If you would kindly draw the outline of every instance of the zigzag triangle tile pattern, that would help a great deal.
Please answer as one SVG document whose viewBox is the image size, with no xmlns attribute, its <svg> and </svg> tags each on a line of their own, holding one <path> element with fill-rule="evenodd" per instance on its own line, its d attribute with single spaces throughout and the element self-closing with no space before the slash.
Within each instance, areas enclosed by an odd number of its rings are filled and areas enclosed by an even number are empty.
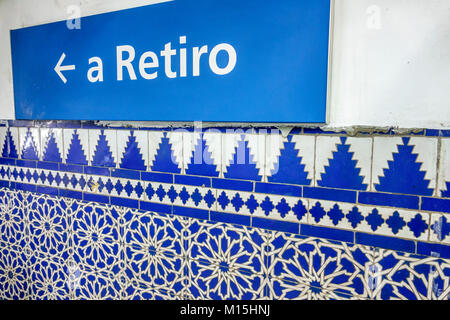
<svg viewBox="0 0 450 320">
<path fill-rule="evenodd" d="M 317 181 L 319 186 L 328 187 L 348 189 L 365 190 L 367 189 L 368 185 L 363 183 L 363 178 L 360 174 L 361 169 L 357 167 L 357 160 L 353 160 L 353 152 L 350 152 L 350 145 L 346 143 L 347 137 L 341 137 L 340 142 L 337 146 L 337 150 L 333 152 L 332 158 L 329 160 L 329 164 L 325 168 L 325 172 L 321 174 L 321 180 Z"/>
<path fill-rule="evenodd" d="M 66 163 L 72 164 L 87 165 L 88 163 L 86 156 L 85 150 L 83 148 L 78 131 L 79 130 L 74 130 L 74 131 L 70 140 L 69 139 L 70 143 L 68 150 L 68 152 L 66 158 Z"/>
<path fill-rule="evenodd" d="M 116 166 L 113 154 L 111 150 L 111 148 L 107 140 L 104 130 L 101 130 L 100 134 L 93 153 L 92 165 L 97 166 L 114 167 Z"/>
<path fill-rule="evenodd" d="M 8 129 L 6 135 L 5 139 L 2 144 L 2 157 L 9 158 L 18 158 L 18 150 L 12 136 L 11 130 Z"/>
<path fill-rule="evenodd" d="M 48 133 L 47 137 L 43 137 L 44 141 L 43 148 L 43 154 L 42 161 L 62 162 L 62 159 L 60 151 L 56 141 L 55 134 L 54 130 L 49 130 Z"/>
<path fill-rule="evenodd" d="M 39 153 L 37 145 L 37 141 L 35 141 L 35 138 L 32 133 L 31 128 L 28 128 L 22 140 L 21 150 L 22 150 L 21 154 L 21 158 L 23 159 L 34 160 L 38 160 L 39 158 Z"/>
<path fill-rule="evenodd" d="M 249 142 L 246 140 L 244 135 L 242 135 L 238 141 L 237 145 L 234 150 L 233 156 L 230 162 L 226 167 L 226 171 L 223 175 L 227 178 L 236 179 L 245 179 L 250 180 L 261 181 L 263 176 L 261 176 L 249 148 Z"/>
<path fill-rule="evenodd" d="M 136 140 L 136 136 L 133 134 L 132 130 L 128 138 L 125 149 L 120 164 L 120 168 L 140 170 L 146 170 L 146 166 L 139 146 Z"/>
<path fill-rule="evenodd" d="M 303 158 L 299 154 L 299 150 L 295 149 L 295 144 L 292 140 L 292 135 L 289 135 L 287 141 L 283 142 L 283 146 L 281 149 L 281 153 L 278 159 L 276 167 L 272 169 L 268 178 L 268 182 L 276 182 L 294 184 L 307 185 L 311 185 L 311 179 L 308 179 L 308 173 L 305 168 L 305 166 L 302 162 Z M 310 152 L 313 150 L 309 150 Z"/>
<path fill-rule="evenodd" d="M 160 144 L 151 168 L 152 171 L 168 172 L 173 173 L 180 173 L 181 171 L 178 164 L 172 148 L 172 145 L 170 141 L 167 133 L 165 133 L 161 140 Z"/>
<path fill-rule="evenodd" d="M 421 163 L 417 162 L 418 154 L 413 152 L 414 146 L 409 144 L 409 138 L 405 137 L 401 139 L 404 144 L 398 145 L 398 151 L 393 154 L 393 160 L 388 161 L 388 168 L 383 169 L 383 176 L 379 177 L 379 184 L 374 185 L 377 191 L 411 194 L 428 195 L 432 195 L 433 191 L 429 186 L 430 181 L 425 179 L 426 172 L 421 169 Z"/>
<path fill-rule="evenodd" d="M 305 133 L 274 137 L 255 131 L 245 133 L 176 131 L 171 129 L 103 128 L 92 125 L 88 128 L 0 127 L 0 275 L 5 265 L 12 271 L 14 287 L 0 292 L 0 299 L 11 298 L 182 298 L 253 299 L 258 298 L 353 299 L 446 299 L 449 293 L 450 251 L 450 199 L 446 198 L 449 185 L 448 137 L 384 136 L 347 137 L 340 134 Z M 67 270 L 70 277 L 87 285 L 67 284 Z M 50 284 L 56 289 L 50 292 L 43 287 Z M 0 288 L 4 288 L 5 277 L 0 277 Z M 409 185 L 402 179 L 409 176 Z"/>
<path fill-rule="evenodd" d="M 219 171 L 213 161 L 212 154 L 209 150 L 209 147 L 206 142 L 202 133 L 195 143 L 195 147 L 191 157 L 190 157 L 188 166 L 186 170 L 186 174 L 204 176 L 219 177 Z"/>
</svg>

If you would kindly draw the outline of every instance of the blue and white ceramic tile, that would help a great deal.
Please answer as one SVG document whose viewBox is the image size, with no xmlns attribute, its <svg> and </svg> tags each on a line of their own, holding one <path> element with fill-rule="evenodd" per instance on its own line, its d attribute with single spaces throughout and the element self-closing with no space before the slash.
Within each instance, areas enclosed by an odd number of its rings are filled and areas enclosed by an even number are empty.
<svg viewBox="0 0 450 320">
<path fill-rule="evenodd" d="M 437 139 L 421 137 L 374 137 L 373 160 L 372 182 L 373 186 L 372 191 L 420 195 L 430 196 L 434 194 L 436 183 L 437 141 Z"/>
<path fill-rule="evenodd" d="M 148 162 L 148 131 L 130 130 L 117 130 L 117 150 L 119 167 L 124 169 L 143 170 L 147 170 Z"/>
<path fill-rule="evenodd" d="M 23 252 L 18 247 L 6 246 L 0 246 L 0 300 L 23 300 L 29 298 L 29 284 L 28 280 L 29 276 L 28 271 L 28 260 Z"/>
<path fill-rule="evenodd" d="M 149 152 L 151 161 L 149 167 L 150 171 L 155 171 L 173 173 L 182 173 L 183 167 L 183 136 L 182 132 L 160 132 L 156 131 L 154 132 L 149 132 Z"/>
<path fill-rule="evenodd" d="M 191 223 L 188 232 L 189 253 L 192 259 L 197 260 L 202 264 L 218 266 L 222 265 L 228 269 L 240 269 L 248 273 L 264 273 L 264 263 L 263 252 L 261 248 L 265 242 L 266 231 L 260 229 L 220 223 L 212 223 L 200 220 L 191 219 Z"/>
<path fill-rule="evenodd" d="M 8 127 L 4 126 L 0 126 L 0 154 L 2 154 L 2 157 L 7 157 L 8 153 L 7 149 L 6 151 L 4 156 L 4 150 L 2 150 L 6 147 L 7 148 L 7 138 L 6 140 L 8 133 Z"/>
<path fill-rule="evenodd" d="M 177 297 L 182 297 L 184 286 L 184 265 L 185 261 L 183 232 L 184 230 L 183 218 L 154 214 L 131 209 L 124 212 L 124 230 L 125 278 L 125 294 L 134 298 L 143 298 L 147 295 L 155 296 L 152 293 L 164 291 Z"/>
<path fill-rule="evenodd" d="M 49 259 L 66 261 L 70 255 L 69 224 L 67 214 L 67 206 L 63 198 L 50 198 L 44 195 L 37 195 L 32 197 L 31 201 L 27 201 L 26 210 L 28 218 L 29 232 L 29 244 L 31 252 L 39 259 Z"/>
<path fill-rule="evenodd" d="M 119 225 L 120 213 L 118 208 L 90 203 L 74 203 L 71 208 L 70 215 L 72 228 L 73 232 L 71 241 L 73 249 L 73 262 L 70 267 L 79 271 L 79 285 L 74 287 L 74 293 L 78 299 L 93 299 L 97 298 L 108 299 L 119 299 L 121 295 L 121 272 L 123 264 L 123 246 L 120 241 L 120 229 Z"/>
<path fill-rule="evenodd" d="M 62 162 L 63 154 L 63 138 L 62 129 L 56 128 L 40 128 L 41 146 L 40 160 L 45 161 L 58 162 Z"/>
<path fill-rule="evenodd" d="M 442 138 L 441 141 L 441 147 L 439 161 L 438 185 L 437 190 L 438 188 L 437 196 L 450 198 L 450 139 Z"/>
<path fill-rule="evenodd" d="M 145 194 L 144 198 L 146 201 L 165 204 L 171 205 L 175 201 L 175 197 L 178 197 L 175 190 L 171 191 L 173 188 L 172 184 L 163 183 L 145 182 L 144 186 Z M 186 194 L 180 196 L 184 197 L 184 196 L 188 197 L 189 195 L 186 190 Z"/>
<path fill-rule="evenodd" d="M 19 175 L 17 180 L 18 182 L 31 183 L 46 186 L 58 188 L 63 188 L 64 184 L 63 179 L 64 175 L 57 171 L 54 171 L 42 169 L 34 169 L 30 170 L 26 168 L 20 170 Z M 33 174 L 30 173 L 33 172 Z"/>
<path fill-rule="evenodd" d="M 217 190 L 217 206 L 216 210 L 220 212 L 236 213 L 237 214 L 251 215 L 255 213 L 259 205 L 255 197 L 251 192 L 247 192 L 227 190 Z"/>
<path fill-rule="evenodd" d="M 279 183 L 283 183 L 305 185 L 311 185 L 314 177 L 314 160 L 315 140 L 315 136 L 297 135 L 289 135 L 285 138 L 280 134 L 271 134 L 266 136 L 265 181 Z"/>
<path fill-rule="evenodd" d="M 63 162 L 69 164 L 88 165 L 89 141 L 88 130 L 78 129 L 63 129 L 63 145 L 64 149 L 63 156 Z"/>
<path fill-rule="evenodd" d="M 371 155 L 372 149 L 372 138 L 361 138 L 330 136 L 318 136 L 316 139 L 315 182 L 315 186 L 361 190 L 367 190 L 370 184 Z"/>
<path fill-rule="evenodd" d="M 162 139 L 165 136 L 163 131 L 149 131 L 148 134 L 148 139 L 149 167 L 150 172 L 156 157 L 156 156 L 160 147 L 159 147 L 162 141 Z"/>
<path fill-rule="evenodd" d="M 38 128 L 19 128 L 20 153 L 20 158 L 28 160 L 39 160 L 39 156 L 41 152 L 41 148 L 40 133 Z"/>
<path fill-rule="evenodd" d="M 450 245 L 450 214 L 441 214 L 435 213 L 437 214 L 431 214 L 430 227 L 430 236 L 429 241 L 434 242 L 438 242 L 444 244 Z"/>
<path fill-rule="evenodd" d="M 81 271 L 79 282 L 73 289 L 73 293 L 74 299 L 85 300 L 118 300 L 122 298 L 122 287 L 120 281 L 116 277 L 116 276 L 108 272 L 97 271 L 85 272 Z"/>
<path fill-rule="evenodd" d="M 225 178 L 262 181 L 264 175 L 265 161 L 265 135 L 253 133 L 231 133 L 229 134 L 222 134 L 222 173 Z"/>
<path fill-rule="evenodd" d="M 217 177 L 220 175 L 221 165 L 221 134 L 216 132 L 209 132 L 207 131 L 203 133 L 199 132 L 183 132 L 183 161 L 184 173 L 191 175 L 195 175 Z"/>
<path fill-rule="evenodd" d="M 0 199 L 0 246 L 6 246 L 25 247 L 28 241 L 27 228 L 27 218 L 25 212 L 24 199 L 23 194 L 7 190 L 9 191 L 2 192 Z"/>
<path fill-rule="evenodd" d="M 19 158 L 20 151 L 19 144 L 19 129 L 16 127 L 10 127 L 8 128 L 4 127 L 0 127 L 1 140 L 0 151 L 2 157 L 9 158 Z"/>
<path fill-rule="evenodd" d="M 89 150 L 88 161 L 91 166 L 110 167 L 118 167 L 117 146 L 117 141 L 116 130 L 104 129 L 89 129 Z"/>
<path fill-rule="evenodd" d="M 239 269 L 230 269 L 228 265 L 224 262 L 219 265 L 207 265 L 195 260 L 190 260 L 187 269 L 187 274 L 188 284 L 186 298 L 190 300 L 198 299 L 207 300 L 213 299 L 216 300 L 251 300 L 264 298 L 264 276 L 256 273 L 246 273 Z"/>
<path fill-rule="evenodd" d="M 429 214 L 417 211 L 383 207 L 368 206 L 321 200 L 310 200 L 311 203 L 309 224 L 369 233 L 419 240 L 428 241 Z"/>
<path fill-rule="evenodd" d="M 431 256 L 427 257 L 377 248 L 375 256 L 375 268 L 376 282 L 375 280 L 374 298 L 385 300 L 446 300 L 450 299 L 449 278 L 450 280 L 450 264 L 448 260 Z"/>
<path fill-rule="evenodd" d="M 304 283 L 294 283 L 275 278 L 269 278 L 268 285 L 266 291 L 267 298 L 273 300 L 345 300 L 360 300 L 365 299 L 361 297 L 346 295 L 339 292 L 334 291 L 326 290 L 319 286 L 315 287 L 310 286 Z"/>
<path fill-rule="evenodd" d="M 30 298 L 33 300 L 66 300 L 70 298 L 69 279 L 68 268 L 64 261 L 49 259 L 44 259 L 33 257 L 30 261 L 30 279 L 31 283 L 30 288 Z"/>
<path fill-rule="evenodd" d="M 173 204 L 180 206 L 195 208 L 207 210 L 216 210 L 217 203 L 216 200 L 217 198 L 216 189 L 207 188 L 203 187 L 178 185 L 173 185 L 169 190 L 167 195 L 170 199 Z"/>
<path fill-rule="evenodd" d="M 373 263 L 373 251 L 370 247 L 312 238 L 307 238 L 280 232 L 271 232 L 267 249 L 267 268 L 271 277 L 282 280 L 286 282 L 303 284 L 316 289 L 316 293 L 322 293 L 333 292 L 338 295 L 366 298 L 370 297 L 370 285 L 366 275 L 368 269 Z"/>
<path fill-rule="evenodd" d="M 308 223 L 309 200 L 296 197 L 260 194 L 256 193 L 254 195 L 256 201 L 259 205 L 253 215 L 265 218 L 295 222 Z"/>
</svg>

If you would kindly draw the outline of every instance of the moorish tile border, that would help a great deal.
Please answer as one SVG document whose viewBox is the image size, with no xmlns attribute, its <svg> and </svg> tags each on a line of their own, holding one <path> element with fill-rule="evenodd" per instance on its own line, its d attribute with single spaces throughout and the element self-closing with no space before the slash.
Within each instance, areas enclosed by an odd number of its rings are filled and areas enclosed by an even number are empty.
<svg viewBox="0 0 450 320">
<path fill-rule="evenodd" d="M 389 249 L 412 254 L 438 255 L 445 258 L 450 258 L 450 200 L 448 190 L 450 183 L 450 131 L 424 129 L 410 134 L 396 135 L 393 129 L 385 133 L 364 134 L 354 137 L 341 132 L 336 133 L 306 128 L 294 129 L 287 137 L 265 129 L 233 131 L 224 128 L 211 128 L 202 130 L 142 128 L 130 129 L 97 126 L 93 123 L 69 122 L 39 122 L 9 121 L 8 126 L 0 127 L 0 177 L 2 186 L 15 190 L 22 190 L 143 210 L 242 225 Z"/>
</svg>

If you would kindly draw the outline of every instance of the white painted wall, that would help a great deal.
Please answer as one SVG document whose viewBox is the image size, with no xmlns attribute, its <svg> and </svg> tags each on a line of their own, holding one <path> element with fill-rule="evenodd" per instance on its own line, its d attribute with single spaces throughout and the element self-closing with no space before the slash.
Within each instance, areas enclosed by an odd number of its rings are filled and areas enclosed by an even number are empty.
<svg viewBox="0 0 450 320">
<path fill-rule="evenodd" d="M 450 0 L 335 0 L 334 35 L 331 75 L 331 94 L 329 102 L 329 126 L 392 126 L 405 127 L 450 128 Z M 14 115 L 9 33 L 10 29 L 63 20 L 68 17 L 67 9 L 69 5 L 79 5 L 83 16 L 154 3 L 163 2 L 162 0 L 21 0 L 0 0 L 0 119 L 13 119 Z"/>
<path fill-rule="evenodd" d="M 378 126 L 450 128 L 450 0 L 336 0 L 333 56 L 330 109 L 330 125 L 337 126 L 365 125 Z"/>
</svg>

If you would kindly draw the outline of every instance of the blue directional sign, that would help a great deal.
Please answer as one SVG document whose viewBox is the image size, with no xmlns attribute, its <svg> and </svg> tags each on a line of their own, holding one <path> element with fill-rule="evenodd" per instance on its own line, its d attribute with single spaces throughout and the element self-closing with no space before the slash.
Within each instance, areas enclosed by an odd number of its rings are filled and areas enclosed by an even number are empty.
<svg viewBox="0 0 450 320">
<path fill-rule="evenodd" d="M 167 121 L 274 122 L 324 123 L 326 118 L 327 79 L 330 21 L 330 0 L 176 0 L 168 2 L 85 17 L 75 26 L 65 21 L 24 28 L 11 31 L 11 41 L 14 95 L 16 119 L 76 120 L 144 120 Z"/>
</svg>

